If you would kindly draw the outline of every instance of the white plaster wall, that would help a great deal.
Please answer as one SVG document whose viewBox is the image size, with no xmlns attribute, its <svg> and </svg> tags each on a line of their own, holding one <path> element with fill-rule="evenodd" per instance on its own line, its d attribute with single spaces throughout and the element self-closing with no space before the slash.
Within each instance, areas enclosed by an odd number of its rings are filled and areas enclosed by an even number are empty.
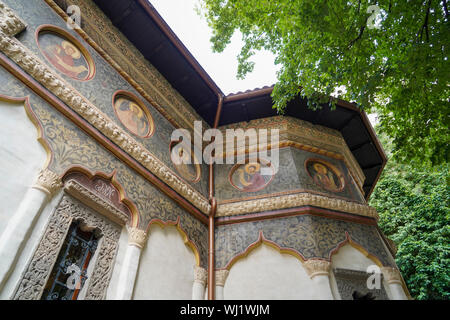
<svg viewBox="0 0 450 320">
<path fill-rule="evenodd" d="M 27 190 L 35 181 L 39 170 L 44 166 L 46 159 L 46 153 L 41 144 L 37 141 L 38 131 L 26 114 L 23 103 L 12 102 L 5 102 L 0 99 L 0 120 L 1 120 L 0 133 L 0 235 L 2 233 L 8 222 L 12 214 L 14 214 Z"/>
<path fill-rule="evenodd" d="M 248 256 L 236 262 L 232 267 L 224 287 L 224 299 L 257 299 L 278 300 L 283 299 L 287 300 L 292 299 L 313 299 L 318 293 L 316 288 L 304 269 L 300 260 L 293 256 L 286 254 L 282 254 L 272 247 L 263 244 L 250 252 Z"/>
<path fill-rule="evenodd" d="M 0 292 L 0 300 L 4 300 L 11 299 L 21 277 L 33 255 L 42 237 L 51 215 L 60 202 L 64 192 L 61 191 L 53 197 L 50 202 L 47 203 L 36 223 L 33 228 L 30 237 L 24 246 L 23 250 L 16 263 L 13 270 L 3 288 Z"/>
<path fill-rule="evenodd" d="M 157 225 L 152 225 L 149 231 L 149 235 L 147 244 L 142 253 L 134 292 L 133 299 L 138 300 L 145 299 L 152 300 L 165 299 L 170 300 L 185 299 L 190 300 L 192 297 L 192 288 L 194 280 L 194 274 L 195 256 L 191 249 L 186 246 L 181 235 L 175 227 L 170 227 L 162 228 Z"/>
<path fill-rule="evenodd" d="M 338 252 L 332 256 L 331 263 L 332 261 L 332 270 L 335 268 L 347 269 L 367 272 L 368 267 L 376 265 L 376 263 L 363 254 L 363 253 L 349 244 L 346 244 L 338 250 Z M 333 272 L 331 272 L 330 283 L 332 290 L 335 299 L 341 299 L 337 288 L 337 284 Z M 389 298 L 391 298 L 391 294 L 387 282 L 383 281 L 384 288 Z"/>
</svg>

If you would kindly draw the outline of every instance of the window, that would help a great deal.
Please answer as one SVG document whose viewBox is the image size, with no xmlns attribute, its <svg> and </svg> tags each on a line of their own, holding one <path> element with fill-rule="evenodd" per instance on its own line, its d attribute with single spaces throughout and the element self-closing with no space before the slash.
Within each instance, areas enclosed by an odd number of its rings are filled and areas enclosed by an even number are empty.
<svg viewBox="0 0 450 320">
<path fill-rule="evenodd" d="M 41 300 L 76 300 L 87 279 L 87 272 L 89 264 L 96 250 L 100 234 L 96 229 L 92 230 L 88 230 L 81 221 L 75 221 L 70 226 L 68 233 L 60 251 L 58 257 L 42 294 Z"/>
</svg>

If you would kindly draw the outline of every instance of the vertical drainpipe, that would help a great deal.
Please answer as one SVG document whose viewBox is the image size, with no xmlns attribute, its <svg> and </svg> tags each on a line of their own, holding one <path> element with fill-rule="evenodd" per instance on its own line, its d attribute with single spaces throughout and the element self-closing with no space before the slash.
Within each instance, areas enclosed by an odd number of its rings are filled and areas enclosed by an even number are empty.
<svg viewBox="0 0 450 320">
<path fill-rule="evenodd" d="M 214 254 L 215 250 L 215 227 L 214 220 L 217 208 L 217 203 L 216 199 L 214 195 L 214 167 L 212 162 L 209 167 L 209 199 L 211 206 L 211 210 L 209 214 L 209 220 L 208 229 L 209 237 L 208 270 L 208 300 L 215 300 L 215 258 Z M 216 129 L 218 126 L 223 103 L 223 95 L 218 94 L 218 105 L 213 128 Z M 213 138 L 214 143 L 215 138 Z"/>
</svg>

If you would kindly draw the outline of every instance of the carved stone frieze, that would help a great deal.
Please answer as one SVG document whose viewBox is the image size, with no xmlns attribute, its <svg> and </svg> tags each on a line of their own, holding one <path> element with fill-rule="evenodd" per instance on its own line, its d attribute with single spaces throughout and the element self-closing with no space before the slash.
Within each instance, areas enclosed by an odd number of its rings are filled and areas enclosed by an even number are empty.
<svg viewBox="0 0 450 320">
<path fill-rule="evenodd" d="M 0 0 L 0 30 L 4 33 L 9 36 L 15 36 L 26 28 L 25 22 L 20 19 L 13 10 L 8 7 L 2 2 Z"/>
<path fill-rule="evenodd" d="M 223 269 L 225 270 L 217 270 L 215 273 L 216 286 L 224 286 L 226 281 L 229 274 L 229 270 Z"/>
<path fill-rule="evenodd" d="M 35 183 L 32 188 L 38 189 L 46 193 L 51 196 L 53 196 L 62 186 L 61 177 L 60 179 L 59 175 L 47 169 L 42 169 L 39 173 Z"/>
<path fill-rule="evenodd" d="M 100 300 L 105 298 L 106 292 L 113 269 L 120 233 L 120 227 L 102 216 L 94 212 L 90 209 L 69 196 L 64 196 L 56 210 L 50 218 L 41 240 L 25 270 L 14 293 L 12 298 L 16 300 L 33 300 L 40 299 L 46 283 L 50 275 L 66 236 L 72 221 L 77 220 L 81 220 L 90 228 L 97 228 L 101 233 L 100 246 L 96 249 L 99 250 L 92 275 L 90 275 L 85 300 Z"/>
<path fill-rule="evenodd" d="M 298 193 L 296 194 L 284 195 L 273 197 L 260 199 L 222 204 L 218 204 L 217 216 L 229 216 L 252 213 L 275 210 L 289 208 L 304 206 L 313 206 L 365 216 L 378 219 L 378 214 L 374 208 L 367 205 L 345 200 L 333 198 L 325 196 L 308 193 Z"/>
<path fill-rule="evenodd" d="M 311 279 L 319 275 L 324 275 L 328 276 L 329 275 L 331 263 L 328 261 L 317 259 L 309 259 L 303 263 L 303 265 L 308 275 L 309 275 Z"/>
<path fill-rule="evenodd" d="M 130 245 L 134 245 L 141 249 L 145 246 L 147 239 L 147 233 L 143 230 L 139 229 L 135 227 L 131 227 L 127 226 L 128 236 L 128 244 Z"/>
<path fill-rule="evenodd" d="M 95 210 L 100 213 L 101 213 L 120 225 L 125 225 L 129 221 L 130 217 L 114 206 L 100 197 L 96 194 L 85 187 L 76 180 L 71 179 L 66 181 L 64 185 L 64 189 L 65 191 L 81 201 L 91 206 Z"/>
<path fill-rule="evenodd" d="M 204 213 L 208 214 L 210 210 L 210 205 L 207 199 L 199 192 L 192 187 L 181 180 L 172 170 L 132 137 L 123 129 L 116 124 L 110 118 L 91 103 L 68 83 L 57 74 L 34 54 L 27 49 L 20 41 L 10 36 L 2 30 L 0 30 L 0 50 L 49 90 L 113 142 L 135 159 L 156 176 L 184 197 Z M 3 16 L 0 16 L 0 24 L 6 22 L 1 20 Z"/>
</svg>

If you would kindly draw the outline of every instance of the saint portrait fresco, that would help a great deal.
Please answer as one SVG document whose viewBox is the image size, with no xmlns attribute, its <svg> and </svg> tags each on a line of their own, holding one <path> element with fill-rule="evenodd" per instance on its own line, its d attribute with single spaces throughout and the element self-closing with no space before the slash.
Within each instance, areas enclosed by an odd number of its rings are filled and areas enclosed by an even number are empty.
<svg viewBox="0 0 450 320">
<path fill-rule="evenodd" d="M 340 170 L 330 163 L 326 161 L 319 159 L 308 159 L 306 162 L 306 169 L 308 173 L 313 180 L 316 185 L 328 191 L 336 193 L 344 190 L 345 184 L 345 180 L 343 175 Z"/>
<path fill-rule="evenodd" d="M 41 51 L 47 60 L 58 70 L 67 76 L 74 79 L 83 81 L 91 79 L 93 77 L 95 69 L 92 59 L 88 55 L 86 51 L 80 48 L 82 47 L 62 35 L 52 31 L 44 30 L 38 33 L 38 43 Z M 86 54 L 82 52 L 85 51 Z"/>
<path fill-rule="evenodd" d="M 194 152 L 190 153 L 184 146 L 178 145 L 176 143 L 171 145 L 170 152 L 174 151 L 178 153 L 180 161 L 179 165 L 172 160 L 175 167 L 177 171 L 181 176 L 183 178 L 189 182 L 193 183 L 198 182 L 201 176 L 201 169 L 198 161 L 195 160 L 195 156 Z"/>
<path fill-rule="evenodd" d="M 245 192 L 255 192 L 263 189 L 269 184 L 273 177 L 273 171 L 270 162 L 264 160 L 258 159 L 253 159 L 244 164 L 238 164 L 231 169 L 229 178 L 232 185 L 239 190 Z M 270 172 L 270 174 L 262 174 L 262 168 L 266 168 L 270 170 L 264 170 L 265 173 Z"/>
<path fill-rule="evenodd" d="M 153 132 L 153 121 L 151 116 L 148 112 L 145 106 L 136 99 L 130 96 L 121 94 L 115 96 L 114 101 L 114 109 L 118 118 L 125 127 L 131 132 L 135 135 L 141 137 L 149 137 Z"/>
</svg>

